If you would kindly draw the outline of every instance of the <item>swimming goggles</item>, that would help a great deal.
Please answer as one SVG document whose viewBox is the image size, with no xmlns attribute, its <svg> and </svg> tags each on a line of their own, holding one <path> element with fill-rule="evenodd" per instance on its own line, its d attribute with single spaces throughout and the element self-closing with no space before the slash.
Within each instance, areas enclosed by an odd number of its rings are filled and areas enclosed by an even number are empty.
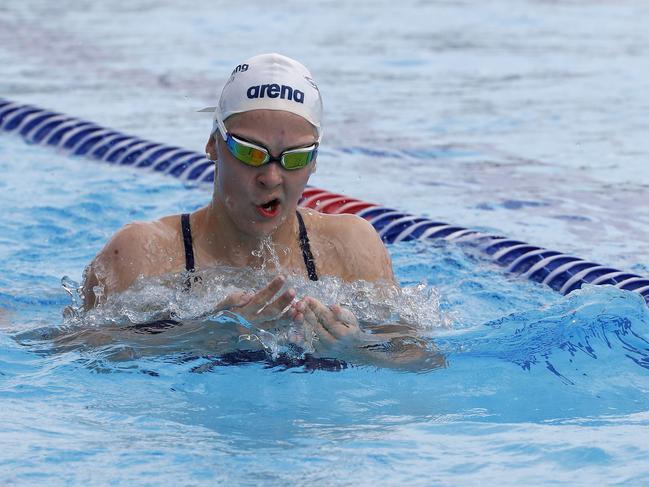
<svg viewBox="0 0 649 487">
<path fill-rule="evenodd" d="M 271 162 L 279 162 L 283 168 L 290 171 L 301 169 L 307 166 L 316 158 L 318 150 L 318 141 L 311 145 L 304 147 L 286 150 L 281 153 L 279 157 L 272 157 L 267 148 L 240 138 L 229 133 L 225 128 L 224 124 L 219 119 L 218 128 L 231 154 L 241 162 L 249 166 L 258 167 Z"/>
</svg>

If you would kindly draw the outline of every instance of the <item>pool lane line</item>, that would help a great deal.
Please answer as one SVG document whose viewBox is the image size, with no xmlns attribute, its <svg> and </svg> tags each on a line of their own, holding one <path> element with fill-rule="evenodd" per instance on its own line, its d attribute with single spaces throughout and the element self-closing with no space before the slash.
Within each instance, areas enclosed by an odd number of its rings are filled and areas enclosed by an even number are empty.
<svg viewBox="0 0 649 487">
<path fill-rule="evenodd" d="M 530 280 L 544 284 L 565 295 L 585 284 L 602 285 L 607 284 L 641 294 L 649 306 L 649 279 L 644 277 L 552 250 L 500 236 L 490 235 L 471 229 L 405 213 L 401 211 L 312 187 L 306 187 L 299 205 L 330 214 L 352 213 L 362 217 L 371 223 L 386 244 L 412 240 L 439 239 L 471 246 L 507 270 Z M 19 135 L 28 143 L 51 146 L 72 156 L 78 156 L 115 165 L 135 167 L 172 176 L 185 181 L 212 185 L 214 178 L 212 163 L 203 154 L 146 140 L 102 127 L 94 123 L 52 111 L 0 98 L 0 131 Z"/>
</svg>

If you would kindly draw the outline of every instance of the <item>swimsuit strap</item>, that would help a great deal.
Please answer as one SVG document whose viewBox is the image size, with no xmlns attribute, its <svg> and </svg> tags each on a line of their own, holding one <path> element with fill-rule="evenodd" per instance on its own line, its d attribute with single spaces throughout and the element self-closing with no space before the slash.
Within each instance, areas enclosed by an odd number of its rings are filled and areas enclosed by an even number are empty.
<svg viewBox="0 0 649 487">
<path fill-rule="evenodd" d="M 317 281 L 318 277 L 316 270 L 314 257 L 311 251 L 310 244 L 306 228 L 302 217 L 300 213 L 296 211 L 299 228 L 299 243 L 308 274 L 310 280 Z M 186 270 L 193 273 L 195 270 L 194 256 L 189 214 L 181 214 L 181 226 L 182 230 L 186 264 Z"/>
<path fill-rule="evenodd" d="M 318 278 L 315 266 L 315 261 L 312 253 L 306 228 L 302 217 L 300 213 L 296 211 L 299 227 L 299 243 L 303 256 L 303 257 L 310 281 L 317 281 Z"/>
<path fill-rule="evenodd" d="M 193 247 L 190 223 L 190 214 L 186 213 L 181 215 L 181 226 L 182 230 L 184 247 L 186 264 L 186 269 L 189 273 L 195 271 Z"/>
</svg>

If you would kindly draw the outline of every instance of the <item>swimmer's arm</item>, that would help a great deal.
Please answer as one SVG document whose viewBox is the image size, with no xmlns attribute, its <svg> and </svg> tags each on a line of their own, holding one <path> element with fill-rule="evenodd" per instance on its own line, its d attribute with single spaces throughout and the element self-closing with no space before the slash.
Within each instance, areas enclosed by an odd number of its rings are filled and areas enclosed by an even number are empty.
<svg viewBox="0 0 649 487">
<path fill-rule="evenodd" d="M 366 220 L 355 215 L 344 215 L 344 218 L 337 222 L 337 234 L 340 248 L 345 249 L 341 259 L 344 264 L 342 271 L 342 276 L 346 281 L 351 282 L 362 280 L 370 282 L 380 281 L 394 286 L 398 286 L 394 276 L 391 259 L 387 250 L 373 226 Z"/>
<path fill-rule="evenodd" d="M 368 327 L 370 332 L 362 330 L 352 312 L 339 306 L 326 306 L 313 297 L 305 297 L 292 306 L 291 317 L 298 322 L 308 323 L 318 337 L 315 345 L 319 352 L 348 360 L 366 362 L 378 365 L 411 370 L 424 370 L 445 366 L 445 358 L 436 351 L 430 349 L 426 341 L 418 338 L 413 328 L 403 324 L 385 324 Z M 339 275 L 349 282 L 362 280 L 381 284 L 387 295 L 399 287 L 394 275 L 391 260 L 387 250 L 376 231 L 369 222 L 355 215 L 341 215 L 329 221 L 336 225 L 335 232 L 330 230 L 329 235 L 335 235 L 335 246 L 340 249 L 339 260 L 344 263 L 344 268 L 340 269 Z"/>
<path fill-rule="evenodd" d="M 85 310 L 91 309 L 104 302 L 108 296 L 122 292 L 130 287 L 139 276 L 157 274 L 156 270 L 152 265 L 151 255 L 147 255 L 146 250 L 149 246 L 151 238 L 147 233 L 146 223 L 132 223 L 119 230 L 93 260 L 84 272 L 82 291 Z"/>
<path fill-rule="evenodd" d="M 416 330 L 407 325 L 395 323 L 388 324 L 365 326 L 364 329 L 370 331 L 374 343 L 363 344 L 359 345 L 362 354 L 368 358 L 369 362 L 387 367 L 416 371 L 423 371 L 447 367 L 445 356 L 430 343 L 417 336 Z"/>
</svg>

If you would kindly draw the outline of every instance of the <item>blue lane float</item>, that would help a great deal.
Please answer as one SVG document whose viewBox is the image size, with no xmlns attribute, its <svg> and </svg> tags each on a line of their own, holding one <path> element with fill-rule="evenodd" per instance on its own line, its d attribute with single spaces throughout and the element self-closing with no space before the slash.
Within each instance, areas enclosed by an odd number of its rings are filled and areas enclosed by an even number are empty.
<svg viewBox="0 0 649 487">
<path fill-rule="evenodd" d="M 542 283 L 563 294 L 567 294 L 585 284 L 602 285 L 606 284 L 641 294 L 649 306 L 649 279 L 644 277 L 552 250 L 499 236 L 489 235 L 467 228 L 412 215 L 324 190 L 310 187 L 305 190 L 300 204 L 327 213 L 354 213 L 368 220 L 376 229 L 384 242 L 391 243 L 416 239 L 439 239 L 472 245 L 483 254 L 509 271 L 531 280 Z M 169 175 L 185 181 L 209 184 L 213 183 L 214 173 L 212 163 L 199 153 L 142 139 L 102 127 L 94 123 L 29 105 L 21 104 L 0 98 L 0 131 L 18 134 L 29 143 L 52 146 L 69 154 L 116 165 L 133 167 Z"/>
<path fill-rule="evenodd" d="M 169 146 L 145 140 L 102 127 L 96 124 L 58 113 L 0 99 L 0 131 L 17 133 L 29 143 L 52 146 L 73 156 L 80 156 L 117 165 L 136 167 L 166 174 L 185 180 L 201 183 L 213 183 L 213 165 L 203 155 L 182 148 Z"/>
</svg>

